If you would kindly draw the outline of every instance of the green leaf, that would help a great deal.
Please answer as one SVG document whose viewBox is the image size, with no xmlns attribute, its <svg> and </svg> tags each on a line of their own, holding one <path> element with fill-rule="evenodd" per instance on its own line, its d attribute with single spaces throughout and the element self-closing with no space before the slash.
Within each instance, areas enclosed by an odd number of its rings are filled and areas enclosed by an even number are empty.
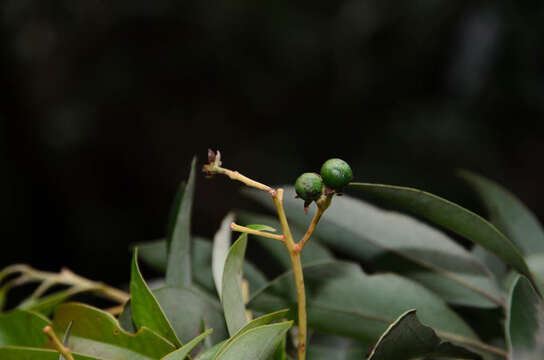
<svg viewBox="0 0 544 360">
<path fill-rule="evenodd" d="M 476 245 L 472 248 L 471 252 L 474 256 L 480 260 L 494 276 L 496 280 L 500 283 L 505 277 L 508 273 L 508 266 L 498 257 L 484 248 L 478 245 Z M 528 264 L 531 271 L 530 264 Z"/>
<path fill-rule="evenodd" d="M 189 286 L 191 283 L 191 261 L 190 257 L 191 251 L 190 247 L 191 243 L 190 229 L 192 208 L 195 186 L 195 176 L 196 156 L 192 161 L 189 177 L 182 196 L 177 196 L 175 201 L 179 201 L 179 206 L 173 206 L 178 209 L 175 224 L 168 239 L 169 246 L 168 259 L 168 264 L 166 272 L 166 283 L 171 286 Z"/>
<path fill-rule="evenodd" d="M 69 323 L 73 321 L 68 347 L 74 352 L 111 360 L 139 360 L 158 359 L 175 350 L 174 346 L 165 339 L 148 328 L 143 327 L 135 334 L 128 333 L 120 327 L 116 319 L 109 314 L 96 308 L 84 304 L 72 303 L 58 305 L 53 322 L 53 327 L 56 333 L 61 335 L 65 333 Z"/>
<path fill-rule="evenodd" d="M 544 352 L 544 346 L 541 339 L 544 337 L 544 305 L 541 299 L 529 281 L 524 276 L 518 276 L 515 280 L 511 289 L 509 309 L 507 316 L 506 327 L 507 340 L 509 347 L 511 359 L 532 359 L 531 355 L 542 355 Z"/>
<path fill-rule="evenodd" d="M 137 247 L 139 250 L 139 260 L 158 272 L 165 273 L 166 271 L 168 259 L 167 240 L 165 239 L 157 239 L 150 241 L 137 243 L 130 247 L 133 249 Z M 192 253 L 194 250 L 193 246 L 191 246 Z"/>
<path fill-rule="evenodd" d="M 192 238 L 191 253 L 191 259 L 193 281 L 212 293 L 216 293 L 211 267 L 212 269 L 212 246 L 209 240 L 197 237 Z M 166 241 L 162 240 L 138 244 L 140 259 L 158 271 L 165 271 L 167 259 L 166 252 Z M 244 274 L 250 285 L 250 292 L 254 292 L 267 283 L 266 277 L 252 264 L 247 261 L 244 264 Z"/>
<path fill-rule="evenodd" d="M 393 323 L 389 327 L 382 335 L 368 358 L 370 360 L 410 359 L 430 356 L 461 359 L 482 359 L 482 357 L 468 350 L 446 341 L 441 340 L 437 335 L 433 329 L 420 323 L 416 315 L 416 310 L 412 309 L 404 313 Z"/>
<path fill-rule="evenodd" d="M 334 197 L 332 203 L 314 231 L 328 246 L 363 261 L 371 261 L 379 269 L 397 272 L 416 280 L 442 297 L 449 302 L 461 305 L 483 307 L 495 307 L 499 304 L 504 305 L 503 293 L 493 277 L 481 262 L 468 251 L 441 232 L 415 219 L 405 215 L 380 209 L 363 201 L 348 196 Z M 284 205 L 291 221 L 305 227 L 311 218 L 302 211 L 300 201 L 294 199 L 294 189 L 286 186 L 284 198 Z M 270 200 L 258 192 L 251 192 L 251 196 L 268 206 Z M 369 249 L 369 245 L 380 250 Z"/>
<path fill-rule="evenodd" d="M 544 254 L 537 254 L 531 255 L 525 258 L 531 271 L 534 275 L 537 287 L 542 294 L 544 290 Z"/>
<path fill-rule="evenodd" d="M 314 360 L 357 360 L 366 359 L 368 351 L 372 344 L 364 344 L 350 339 L 317 333 L 313 333 L 309 339 L 307 358 Z"/>
<path fill-rule="evenodd" d="M 281 339 L 280 344 L 279 344 L 274 352 L 267 360 L 288 360 L 286 352 L 286 338 L 285 336 Z"/>
<path fill-rule="evenodd" d="M 276 320 L 285 318 L 289 311 L 288 309 L 284 309 L 264 315 L 251 321 L 246 325 L 240 329 L 225 342 L 222 347 L 218 350 L 217 355 L 221 355 L 230 345 L 234 341 L 245 333 L 260 326 L 267 325 Z"/>
<path fill-rule="evenodd" d="M 245 304 L 242 293 L 242 269 L 247 243 L 247 234 L 242 234 L 231 247 L 226 258 L 224 267 L 222 283 L 221 298 L 226 321 L 229 333 L 232 336 L 247 323 Z"/>
<path fill-rule="evenodd" d="M 347 254 L 355 255 L 361 259 L 367 261 L 387 253 L 384 249 L 370 242 L 363 238 L 358 234 L 345 229 L 329 219 L 331 213 L 335 211 L 336 203 L 340 200 L 345 198 L 346 196 L 334 198 L 331 205 L 317 226 L 311 238 L 317 237 L 321 243 L 333 249 L 338 250 Z M 303 201 L 295 198 L 296 193 L 293 186 L 287 185 L 282 187 L 284 191 L 283 203 L 290 226 L 300 229 L 307 229 L 312 219 L 316 208 L 312 205 L 309 209 L 309 213 L 305 214 L 303 210 Z M 275 213 L 276 211 L 275 205 L 270 200 L 270 196 L 258 190 L 244 188 L 242 191 L 243 194 L 257 201 L 264 206 Z M 244 217 L 244 212 L 239 215 Z M 312 240 L 305 247 L 305 248 L 314 240 Z M 346 216 L 351 214 L 340 214 Z"/>
<path fill-rule="evenodd" d="M 64 333 L 62 344 L 65 347 L 67 347 L 71 332 L 71 329 L 73 325 L 73 321 L 69 323 L 67 328 L 65 332 Z M 61 354 L 59 354 L 59 360 L 66 360 L 65 357 Z"/>
<path fill-rule="evenodd" d="M 224 265 L 222 284 L 221 299 L 228 329 L 231 336 L 235 334 L 240 328 L 247 324 L 247 319 L 242 287 L 243 277 L 243 268 L 245 253 L 247 245 L 247 234 L 243 233 L 231 247 L 227 255 Z M 268 231 L 272 228 L 264 225 L 249 225 L 247 227 L 255 230 Z"/>
<path fill-rule="evenodd" d="M 119 314 L 118 319 L 120 326 L 125 330 L 131 333 L 135 333 L 137 330 L 133 320 L 131 305 L 131 303 L 129 299 L 124 305 L 123 311 Z"/>
<path fill-rule="evenodd" d="M 160 305 L 182 343 L 187 343 L 197 336 L 202 332 L 202 322 L 215 330 L 206 340 L 214 344 L 218 343 L 228 336 L 222 308 L 215 298 L 194 287 L 189 288 L 173 287 L 164 287 L 152 291 Z M 132 318 L 131 305 L 129 301 L 120 317 L 125 319 Z M 125 329 L 130 329 L 129 323 Z"/>
<path fill-rule="evenodd" d="M 467 324 L 438 297 L 417 283 L 393 274 L 366 275 L 356 264 L 344 262 L 325 262 L 318 264 L 313 264 L 303 267 L 307 294 L 308 325 L 315 330 L 326 333 L 354 338 L 364 343 L 374 342 L 397 317 L 409 309 L 416 308 L 420 312 L 420 316 L 425 323 L 440 331 L 440 336 L 450 340 L 484 348 L 476 335 Z M 293 274 L 289 271 L 277 278 L 251 300 L 247 307 L 257 311 L 269 312 L 281 307 L 296 307 L 296 295 Z"/>
<path fill-rule="evenodd" d="M 254 328 L 245 332 L 241 335 L 236 337 L 223 351 L 214 358 L 218 360 L 238 360 L 242 359 L 265 360 L 274 353 L 275 350 L 282 340 L 286 333 L 292 325 L 292 320 L 269 325 L 265 325 Z"/>
<path fill-rule="evenodd" d="M 13 310 L 7 313 L 0 314 L 0 346 L 16 346 L 39 347 L 44 347 L 47 343 L 47 337 L 43 332 L 43 328 L 50 325 L 50 321 L 43 316 L 32 312 L 21 310 Z"/>
<path fill-rule="evenodd" d="M 513 194 L 498 184 L 479 175 L 464 170 L 459 172 L 459 176 L 465 180 L 479 195 L 489 214 L 491 222 L 514 242 L 524 255 L 528 255 L 537 253 L 544 252 L 544 232 L 538 220 L 530 210 Z"/>
<path fill-rule="evenodd" d="M 165 356 L 162 360 L 184 360 L 195 347 L 209 335 L 213 332 L 213 329 L 210 329 L 195 338 L 179 349 Z"/>
<path fill-rule="evenodd" d="M 223 219 L 219 229 L 214 236 L 212 252 L 212 273 L 215 285 L 219 298 L 222 298 L 221 294 L 222 288 L 223 272 L 226 259 L 230 248 L 232 232 L 230 226 L 234 219 L 234 215 L 230 213 Z"/>
<path fill-rule="evenodd" d="M 321 240 L 316 236 L 312 236 L 310 241 L 305 245 L 304 250 L 301 254 L 301 260 L 303 264 L 307 264 L 318 261 L 335 259 L 333 255 L 327 248 L 320 244 Z M 292 265 L 289 254 L 285 247 L 281 242 L 255 236 L 255 241 L 261 246 L 285 269 L 290 269 Z M 247 212 L 237 211 L 236 216 L 238 220 L 242 224 L 262 224 L 270 226 L 274 228 L 281 228 L 281 224 L 272 217 L 259 215 Z M 292 234 L 295 239 L 302 239 L 304 233 L 295 227 L 291 226 Z"/>
<path fill-rule="evenodd" d="M 22 347 L 8 346 L 6 347 L 0 347 L 0 359 L 5 360 L 59 360 L 59 352 L 54 350 L 33 348 L 27 347 Z M 72 353 L 74 360 L 102 360 L 97 358 L 83 355 L 75 353 Z"/>
<path fill-rule="evenodd" d="M 130 286 L 132 314 L 134 323 L 138 329 L 144 326 L 156 332 L 165 338 L 177 347 L 181 347 L 182 345 L 152 292 L 148 287 L 143 278 L 139 269 L 138 262 L 138 248 L 134 248 Z"/>
<path fill-rule="evenodd" d="M 494 226 L 478 215 L 456 204 L 435 195 L 416 189 L 397 186 L 362 183 L 351 183 L 350 187 L 371 195 L 375 195 L 390 201 L 396 205 L 402 207 L 415 214 L 444 227 L 487 249 L 502 259 L 522 274 L 532 280 L 532 276 L 526 263 L 514 244 Z"/>
<path fill-rule="evenodd" d="M 227 340 L 225 340 L 206 350 L 198 355 L 195 360 L 210 360 L 214 358 L 217 353 Z"/>
<path fill-rule="evenodd" d="M 204 321 L 207 326 L 214 329 L 213 334 L 209 335 L 213 344 L 221 341 L 228 336 L 224 317 L 221 306 L 216 300 L 207 294 L 193 287 L 189 288 L 173 287 L 164 287 L 153 291 L 153 292 L 167 317 L 171 323 L 175 331 L 182 343 L 187 343 L 201 333 L 201 322 Z"/>
<path fill-rule="evenodd" d="M 173 239 L 174 233 L 178 219 L 178 216 L 187 184 L 187 181 L 181 181 L 176 192 L 174 199 L 171 205 L 168 217 L 167 230 L 166 235 L 167 247 L 167 251 L 169 250 Z"/>
</svg>

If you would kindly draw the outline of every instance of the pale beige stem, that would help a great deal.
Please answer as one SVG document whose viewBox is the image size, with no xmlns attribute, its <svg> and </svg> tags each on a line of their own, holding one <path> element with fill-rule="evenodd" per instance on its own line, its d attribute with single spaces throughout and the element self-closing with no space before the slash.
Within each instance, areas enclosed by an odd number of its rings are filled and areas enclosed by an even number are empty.
<svg viewBox="0 0 544 360">
<path fill-rule="evenodd" d="M 43 331 L 48 337 L 50 339 L 53 346 L 57 351 L 59 351 L 66 360 L 74 360 L 74 359 L 69 348 L 64 346 L 60 340 L 59 340 L 51 326 L 48 326 L 44 327 Z"/>
<path fill-rule="evenodd" d="M 230 226 L 233 231 L 239 232 L 246 233 L 272 239 L 278 240 L 284 242 L 285 238 L 283 235 L 271 234 L 272 233 L 257 230 L 246 227 L 233 223 Z"/>
<path fill-rule="evenodd" d="M 296 250 L 298 246 L 294 241 L 287 220 L 283 205 L 283 189 L 277 189 L 277 194 L 273 198 L 285 238 L 285 242 L 284 242 L 289 253 L 292 265 L 297 295 L 298 313 L 298 360 L 305 360 L 306 354 L 307 328 L 306 298 L 300 251 Z"/>
</svg>

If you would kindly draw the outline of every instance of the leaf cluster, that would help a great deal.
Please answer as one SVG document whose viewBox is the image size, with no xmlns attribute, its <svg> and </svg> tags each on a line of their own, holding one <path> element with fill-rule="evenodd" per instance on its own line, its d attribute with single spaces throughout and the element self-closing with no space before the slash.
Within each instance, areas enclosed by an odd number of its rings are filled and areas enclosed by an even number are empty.
<svg viewBox="0 0 544 360">
<path fill-rule="evenodd" d="M 346 190 L 382 198 L 405 213 L 381 209 L 355 197 L 345 195 L 335 199 L 302 253 L 309 324 L 308 358 L 313 360 L 392 359 L 541 359 L 544 343 L 544 310 L 541 294 L 544 290 L 544 232 L 533 214 L 512 194 L 491 180 L 463 171 L 460 176 L 477 191 L 489 213 L 489 221 L 465 208 L 427 192 L 405 187 L 352 182 Z M 40 282 L 39 291 L 14 309 L 0 314 L 0 359 L 64 359 L 42 330 L 50 325 L 58 337 L 63 338 L 74 359 L 133 359 L 194 360 L 219 359 L 285 360 L 294 358 L 297 298 L 289 257 L 280 242 L 243 233 L 232 245 L 230 224 L 234 218 L 251 229 L 272 232 L 281 225 L 268 215 L 237 211 L 227 216 L 212 241 L 194 236 L 190 231 L 192 205 L 195 192 L 195 164 L 193 160 L 188 182 L 181 184 L 174 201 L 165 239 L 137 245 L 134 249 L 131 268 L 130 301 L 124 302 L 120 312 L 102 310 L 87 304 L 65 301 L 83 290 L 112 294 L 99 284 L 61 276 L 28 277 L 24 269 L 22 277 L 13 278 L 13 268 L 0 272 L 0 305 L 10 289 L 32 279 Z M 284 204 L 296 237 L 302 235 L 311 217 L 302 212 L 293 187 L 286 187 Z M 150 286 L 140 271 L 138 258 L 164 275 L 159 286 Z M 265 261 L 275 261 L 285 272 L 270 280 L 257 266 Z M 256 241 L 264 256 L 253 263 L 245 258 L 248 241 Z M 266 206 L 271 206 L 266 193 L 250 190 L 243 193 Z M 452 232 L 474 243 L 473 249 L 464 248 L 451 238 Z M 54 279 L 69 288 L 46 293 Z"/>
</svg>

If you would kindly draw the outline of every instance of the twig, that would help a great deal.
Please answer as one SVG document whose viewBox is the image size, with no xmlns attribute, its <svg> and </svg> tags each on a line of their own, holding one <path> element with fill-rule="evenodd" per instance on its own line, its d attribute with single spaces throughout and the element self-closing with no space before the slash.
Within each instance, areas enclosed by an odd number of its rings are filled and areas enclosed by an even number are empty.
<svg viewBox="0 0 544 360">
<path fill-rule="evenodd" d="M 57 351 L 59 351 L 66 360 L 74 360 L 74 359 L 69 348 L 63 345 L 56 335 L 54 331 L 51 326 L 47 326 L 45 327 L 44 327 L 43 331 L 49 338 L 52 344 Z"/>
<path fill-rule="evenodd" d="M 234 223 L 231 223 L 230 228 L 231 226 L 231 230 L 239 232 L 246 233 L 259 236 L 273 239 L 278 240 L 283 242 L 285 241 L 285 237 L 283 235 L 279 235 L 273 234 L 266 232 L 257 230 L 242 226 L 239 225 Z"/>
</svg>

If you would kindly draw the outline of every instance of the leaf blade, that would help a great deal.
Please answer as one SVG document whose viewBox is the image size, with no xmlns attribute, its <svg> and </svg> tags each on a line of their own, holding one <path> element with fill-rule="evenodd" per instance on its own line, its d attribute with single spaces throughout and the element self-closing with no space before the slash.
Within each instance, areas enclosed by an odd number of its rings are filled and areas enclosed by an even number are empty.
<svg viewBox="0 0 544 360">
<path fill-rule="evenodd" d="M 393 274 L 365 275 L 356 264 L 338 261 L 332 262 L 327 261 L 317 264 L 312 264 L 304 267 L 304 272 L 308 303 L 308 325 L 318 331 L 353 338 L 365 343 L 374 342 L 399 315 L 412 308 L 419 309 L 421 318 L 425 323 L 442 332 L 455 335 L 455 342 L 478 344 L 479 339 L 469 326 L 438 297 L 417 283 Z M 296 294 L 292 287 L 292 272 L 288 271 L 273 281 L 264 289 L 253 297 L 248 305 L 249 308 L 258 311 L 271 311 L 279 307 L 294 307 L 296 303 Z"/>
<path fill-rule="evenodd" d="M 47 342 L 47 338 L 43 332 L 43 328 L 51 324 L 47 318 L 41 315 L 29 311 L 21 310 L 13 310 L 9 312 L 0 314 L 0 346 L 15 346 L 38 347 L 44 347 Z"/>
<path fill-rule="evenodd" d="M 247 319 L 245 305 L 242 288 L 242 266 L 247 244 L 247 234 L 242 234 L 231 247 L 226 258 L 223 273 L 221 296 L 221 300 L 229 334 L 232 336 L 240 329 L 248 323 Z"/>
<path fill-rule="evenodd" d="M 242 336 L 238 337 L 220 354 L 213 359 L 218 360 L 237 360 L 241 359 L 264 360 L 271 356 L 289 329 L 292 325 L 292 321 L 286 321 L 274 324 L 260 326 L 245 332 Z"/>
<path fill-rule="evenodd" d="M 209 335 L 213 332 L 213 329 L 209 329 L 198 336 L 180 348 L 164 357 L 160 360 L 184 360 L 195 347 Z"/>
<path fill-rule="evenodd" d="M 175 332 L 182 343 L 190 341 L 201 333 L 202 329 L 202 321 L 215 331 L 206 339 L 211 339 L 213 344 L 221 341 L 228 336 L 222 308 L 215 298 L 195 287 L 186 288 L 182 287 L 172 287 L 167 286 L 153 290 L 153 293 L 170 322 Z M 125 318 L 132 318 L 130 302 L 128 302 L 121 316 Z"/>
<path fill-rule="evenodd" d="M 478 215 L 454 203 L 432 194 L 416 189 L 405 187 L 378 184 L 362 183 L 351 183 L 350 188 L 381 197 L 416 214 L 448 229 L 485 248 L 501 258 L 501 259 L 532 280 L 532 276 L 526 263 L 514 244 L 494 226 Z"/>
<path fill-rule="evenodd" d="M 64 334 L 70 322 L 74 321 L 68 343 L 69 348 L 74 352 L 111 360 L 120 360 L 128 358 L 138 360 L 157 359 L 175 350 L 174 346 L 165 339 L 148 328 L 143 327 L 135 334 L 128 333 L 120 327 L 116 319 L 108 313 L 88 305 L 76 303 L 66 303 L 58 306 L 53 319 L 53 328 L 57 334 Z"/>
<path fill-rule="evenodd" d="M 53 350 L 36 348 L 28 347 L 7 346 L 5 347 L 0 347 L 0 358 L 4 360 L 57 360 L 59 356 L 59 352 Z M 75 353 L 72 353 L 74 360 L 103 360 L 98 358 L 97 358 Z"/>
<path fill-rule="evenodd" d="M 381 271 L 395 271 L 414 279 L 439 294 L 449 302 L 461 305 L 479 307 L 488 307 L 504 306 L 504 294 L 489 271 L 476 257 L 443 233 L 407 215 L 381 209 L 358 199 L 346 195 L 341 197 L 336 197 L 314 232 L 330 248 L 343 252 L 364 262 L 370 262 Z M 284 206 L 291 221 L 305 227 L 312 216 L 306 216 L 301 210 L 301 203 L 294 199 L 294 187 L 285 187 Z M 257 191 L 246 191 L 250 196 L 266 206 L 270 206 L 267 198 Z"/>
<path fill-rule="evenodd" d="M 181 197 L 175 224 L 169 241 L 168 263 L 166 271 L 166 281 L 168 285 L 175 286 L 189 286 L 192 280 L 191 269 L 191 261 L 190 257 L 191 251 L 191 238 L 190 233 L 192 206 L 194 197 L 196 170 L 195 172 L 196 161 L 196 157 L 194 157 L 191 164 L 191 168 L 188 180 L 184 190 L 183 196 Z"/>
<path fill-rule="evenodd" d="M 219 299 L 222 299 L 222 290 L 223 272 L 230 246 L 232 232 L 230 228 L 231 223 L 234 221 L 234 215 L 230 212 L 222 221 L 219 229 L 216 233 L 213 240 L 212 255 L 212 273 L 217 293 L 218 293 Z"/>
<path fill-rule="evenodd" d="M 165 338 L 177 347 L 181 347 L 182 345 L 171 325 L 164 313 L 157 300 L 145 282 L 140 271 L 138 264 L 138 248 L 135 248 L 132 261 L 131 282 L 130 280 L 131 303 L 132 317 L 137 329 L 144 326 L 156 332 Z"/>
<path fill-rule="evenodd" d="M 505 325 L 506 329 L 507 341 L 511 358 L 514 359 L 522 358 L 530 354 L 542 354 L 543 349 L 542 345 L 539 346 L 536 340 L 537 336 L 542 337 L 544 333 L 544 303 L 530 282 L 524 276 L 517 276 L 511 288 L 509 308 Z"/>
<path fill-rule="evenodd" d="M 480 197 L 490 216 L 491 222 L 519 247 L 522 253 L 526 255 L 544 252 L 544 230 L 534 214 L 512 193 L 495 182 L 474 173 L 464 170 L 459 170 L 458 175 L 474 189 Z"/>
<path fill-rule="evenodd" d="M 245 333 L 260 326 L 267 325 L 273 321 L 281 319 L 285 317 L 289 311 L 288 309 L 286 310 L 281 310 L 264 315 L 249 322 L 245 326 L 240 329 L 225 342 L 219 349 L 216 356 L 220 356 L 226 349 L 230 344 Z"/>
<path fill-rule="evenodd" d="M 382 335 L 367 360 L 384 360 L 406 358 L 410 359 L 431 356 L 437 356 L 451 358 L 482 360 L 481 356 L 461 347 L 455 345 L 448 342 L 443 342 L 436 334 L 433 329 L 420 323 L 417 317 L 415 308 L 407 311 L 392 323 Z"/>
</svg>

